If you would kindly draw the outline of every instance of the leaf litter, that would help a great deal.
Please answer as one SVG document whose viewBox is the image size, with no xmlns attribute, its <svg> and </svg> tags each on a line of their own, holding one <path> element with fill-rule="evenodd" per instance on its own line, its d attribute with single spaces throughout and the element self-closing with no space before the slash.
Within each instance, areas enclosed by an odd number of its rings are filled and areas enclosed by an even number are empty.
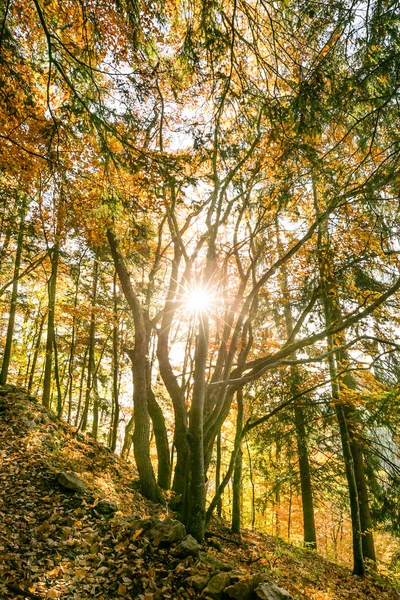
<svg viewBox="0 0 400 600">
<path fill-rule="evenodd" d="M 100 600 L 135 598 L 142 600 L 180 599 L 201 597 L 200 583 L 220 572 L 230 571 L 235 580 L 261 572 L 300 600 L 400 600 L 400 595 L 391 582 L 381 574 L 372 571 L 364 578 L 353 577 L 349 569 L 326 560 L 314 552 L 298 549 L 272 536 L 244 530 L 241 538 L 230 533 L 226 523 L 219 519 L 214 520 L 200 555 L 183 558 L 174 555 L 175 544 L 164 544 L 147 538 L 148 523 L 172 516 L 164 506 L 151 503 L 138 492 L 134 485 L 137 475 L 132 464 L 117 457 L 106 448 L 57 418 L 23 390 L 12 386 L 3 386 L 0 390 L 0 596 L 6 600 L 70 599 L 83 600 L 93 598 Z M 76 494 L 62 488 L 57 481 L 59 472 L 74 472 L 86 486 L 86 493 Z M 116 504 L 117 511 L 107 515 L 95 509 L 98 502 L 104 499 Z"/>
</svg>

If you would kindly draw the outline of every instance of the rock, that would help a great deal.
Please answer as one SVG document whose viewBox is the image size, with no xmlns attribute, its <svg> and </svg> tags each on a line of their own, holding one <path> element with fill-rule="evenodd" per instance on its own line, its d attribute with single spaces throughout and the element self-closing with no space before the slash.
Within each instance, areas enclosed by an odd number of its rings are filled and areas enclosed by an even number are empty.
<svg viewBox="0 0 400 600">
<path fill-rule="evenodd" d="M 210 553 L 201 553 L 200 558 L 202 562 L 209 566 L 215 571 L 226 571 L 224 572 L 232 571 L 236 566 L 232 563 L 226 562 L 218 560 L 215 556 Z"/>
<path fill-rule="evenodd" d="M 194 537 L 189 534 L 179 543 L 175 549 L 174 554 L 175 556 L 180 557 L 196 556 L 200 553 L 201 546 Z"/>
<path fill-rule="evenodd" d="M 225 590 L 224 594 L 228 597 L 237 600 L 249 600 L 253 597 L 253 593 L 257 587 L 265 580 L 265 576 L 261 573 L 259 573 L 251 577 L 243 578 L 233 585 L 228 586 Z"/>
<path fill-rule="evenodd" d="M 210 580 L 207 585 L 204 589 L 202 593 L 202 597 L 208 596 L 209 597 L 216 600 L 220 599 L 225 588 L 229 585 L 230 581 L 230 577 L 229 573 L 223 572 L 213 576 Z"/>
<path fill-rule="evenodd" d="M 82 493 L 82 494 L 86 492 L 86 486 L 78 476 L 73 472 L 60 472 L 57 477 L 57 481 L 59 485 L 65 489 L 72 491 L 76 493 Z"/>
<path fill-rule="evenodd" d="M 287 590 L 279 587 L 273 582 L 263 582 L 254 590 L 257 597 L 263 600 L 294 600 Z"/>
<path fill-rule="evenodd" d="M 97 504 L 95 507 L 95 510 L 100 513 L 104 515 L 111 515 L 115 513 L 118 509 L 118 505 L 114 502 L 110 500 L 106 499 L 101 499 Z"/>
<path fill-rule="evenodd" d="M 207 585 L 210 579 L 210 577 L 209 576 L 205 576 L 198 574 L 200 575 L 195 575 L 191 576 L 185 580 L 186 585 L 187 584 L 195 590 L 199 592 L 201 592 Z"/>
<path fill-rule="evenodd" d="M 150 541 L 154 541 L 158 543 L 172 543 L 179 542 L 186 537 L 186 533 L 185 526 L 179 521 L 168 518 L 163 521 L 155 521 L 149 530 L 146 534 Z"/>
</svg>

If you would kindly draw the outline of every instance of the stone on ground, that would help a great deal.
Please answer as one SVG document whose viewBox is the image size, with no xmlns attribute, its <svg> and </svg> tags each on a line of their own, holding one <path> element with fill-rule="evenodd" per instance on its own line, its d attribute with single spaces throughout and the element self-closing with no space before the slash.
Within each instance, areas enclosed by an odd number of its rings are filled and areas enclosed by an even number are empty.
<svg viewBox="0 0 400 600">
<path fill-rule="evenodd" d="M 265 577 L 262 573 L 258 573 L 251 577 L 247 577 L 240 580 L 236 583 L 227 587 L 223 593 L 228 597 L 237 600 L 249 600 L 253 597 L 253 593 L 259 584 L 264 581 Z"/>
<path fill-rule="evenodd" d="M 201 546 L 194 537 L 189 534 L 179 543 L 175 549 L 174 554 L 175 556 L 179 557 L 198 556 L 201 549 Z"/>
<path fill-rule="evenodd" d="M 262 582 L 255 590 L 256 597 L 262 600 L 293 600 L 293 598 L 288 591 L 282 588 L 278 587 L 275 583 L 271 582 Z"/>
<path fill-rule="evenodd" d="M 150 541 L 154 541 L 157 543 L 174 543 L 179 542 L 186 537 L 186 533 L 185 526 L 179 521 L 168 518 L 164 520 L 155 521 L 150 530 L 146 534 Z"/>
<path fill-rule="evenodd" d="M 215 600 L 220 599 L 225 588 L 229 585 L 230 581 L 230 573 L 223 572 L 215 575 L 211 578 L 207 585 L 203 590 L 202 597 L 209 597 Z"/>
<path fill-rule="evenodd" d="M 57 477 L 57 481 L 61 487 L 68 490 L 73 492 L 82 494 L 86 492 L 86 487 L 82 480 L 73 472 L 60 472 Z"/>
<path fill-rule="evenodd" d="M 111 515 L 115 513 L 118 509 L 118 505 L 114 502 L 110 500 L 106 499 L 101 499 L 97 504 L 95 507 L 95 510 L 100 513 L 104 515 Z"/>
</svg>

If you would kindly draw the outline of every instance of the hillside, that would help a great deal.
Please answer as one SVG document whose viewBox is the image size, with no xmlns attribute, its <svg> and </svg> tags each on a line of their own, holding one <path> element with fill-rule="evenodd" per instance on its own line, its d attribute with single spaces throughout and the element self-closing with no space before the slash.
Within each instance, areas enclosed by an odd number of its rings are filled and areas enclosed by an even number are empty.
<svg viewBox="0 0 400 600">
<path fill-rule="evenodd" d="M 0 513 L 0 597 L 5 599 L 18 598 L 36 599 L 47 598 L 77 599 L 96 598 L 106 600 L 113 598 L 174 599 L 200 597 L 202 587 L 211 577 L 220 574 L 219 580 L 236 587 L 228 597 L 252 597 L 249 582 L 259 582 L 264 574 L 299 600 L 397 600 L 400 595 L 382 575 L 372 573 L 363 579 L 352 576 L 348 569 L 325 560 L 313 552 L 303 551 L 268 536 L 245 531 L 241 541 L 227 530 L 222 523 L 214 523 L 213 532 L 199 553 L 176 543 L 181 538 L 173 533 L 169 541 L 154 532 L 163 530 L 159 521 L 172 516 L 165 507 L 147 502 L 134 487 L 135 474 L 131 465 L 116 457 L 103 446 L 77 433 L 75 429 L 57 419 L 24 391 L 12 386 L 0 387 L 0 450 L 1 454 Z M 75 472 L 85 486 L 79 494 L 66 490 L 60 483 L 59 472 Z M 203 597 L 222 597 L 210 588 L 210 596 L 203 592 Z M 238 591 L 238 581 L 242 586 L 242 592 Z M 185 556 L 192 551 L 194 556 Z"/>
</svg>

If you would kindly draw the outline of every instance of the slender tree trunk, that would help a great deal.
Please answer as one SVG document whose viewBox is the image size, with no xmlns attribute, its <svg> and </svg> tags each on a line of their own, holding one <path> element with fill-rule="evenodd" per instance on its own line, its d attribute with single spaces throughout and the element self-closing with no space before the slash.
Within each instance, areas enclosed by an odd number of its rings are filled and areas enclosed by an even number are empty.
<svg viewBox="0 0 400 600">
<path fill-rule="evenodd" d="M 240 534 L 241 530 L 241 506 L 242 484 L 242 450 L 240 446 L 237 456 L 234 471 L 232 486 L 232 521 L 231 528 L 234 533 Z M 236 427 L 237 433 L 236 435 L 241 436 L 243 427 L 243 392 L 242 389 L 237 392 L 237 416 Z"/>
<path fill-rule="evenodd" d="M 255 506 L 255 487 L 253 471 L 252 459 L 249 444 L 246 438 L 246 447 L 248 456 L 249 468 L 249 475 L 251 486 L 252 493 L 251 496 L 251 529 L 254 530 L 255 526 L 255 519 L 256 515 Z"/>
<path fill-rule="evenodd" d="M 119 403 L 119 325 L 118 305 L 117 284 L 117 274 L 115 270 L 113 281 L 113 316 L 114 320 L 113 329 L 113 345 L 112 362 L 113 384 L 113 391 L 112 395 L 113 405 L 113 413 L 111 439 L 111 450 L 115 452 L 117 444 L 117 440 L 120 408 Z"/>
<path fill-rule="evenodd" d="M 335 351 L 335 341 L 332 336 L 328 336 L 328 348 L 329 352 L 328 361 L 332 385 L 332 398 L 335 403 L 335 410 L 339 426 L 347 482 L 348 486 L 352 528 L 353 562 L 353 574 L 364 575 L 365 571 L 362 536 L 359 495 L 348 425 L 346 417 L 346 407 L 341 398 L 340 391 L 340 380 L 338 376 L 338 370 L 337 359 L 340 364 L 340 355 Z M 340 311 L 336 286 L 329 258 L 329 237 L 326 222 L 324 228 L 319 227 L 318 236 L 318 256 L 322 293 L 322 297 L 326 326 L 330 327 L 336 319 L 340 319 Z M 318 203 L 316 185 L 313 180 L 314 206 L 318 215 Z"/>
<path fill-rule="evenodd" d="M 88 355 L 87 378 L 84 407 L 80 427 L 81 431 L 86 431 L 88 422 L 90 402 L 91 395 L 94 383 L 95 359 L 95 325 L 96 327 L 95 313 L 97 298 L 98 274 L 98 261 L 97 256 L 95 256 L 93 265 L 92 288 L 92 295 L 88 346 Z"/>
<path fill-rule="evenodd" d="M 62 399 L 61 387 L 60 382 L 59 365 L 58 354 L 58 349 L 56 336 L 54 332 L 53 342 L 54 352 L 54 372 L 56 384 L 57 394 L 57 415 L 59 419 L 61 419 L 63 410 Z"/>
<path fill-rule="evenodd" d="M 93 417 L 92 430 L 91 432 L 94 439 L 97 440 L 98 436 L 99 420 L 99 403 L 100 401 L 98 387 L 98 382 L 96 372 L 93 375 L 93 390 L 94 394 L 93 407 Z"/>
<path fill-rule="evenodd" d="M 8 248 L 11 237 L 12 230 L 11 226 L 8 226 L 5 232 L 4 241 L 2 246 L 0 250 L 0 266 L 6 253 Z"/>
<path fill-rule="evenodd" d="M 221 430 L 217 434 L 216 455 L 216 469 L 215 482 L 216 490 L 218 490 L 221 482 L 221 461 L 222 455 L 221 448 Z M 222 517 L 222 496 L 218 499 L 217 508 L 217 513 L 219 517 Z"/>
<path fill-rule="evenodd" d="M 281 487 L 280 477 L 281 469 L 280 465 L 281 463 L 281 441 L 278 439 L 275 444 L 275 463 L 277 467 L 279 475 L 278 476 L 278 480 L 275 484 L 274 508 L 275 516 L 275 534 L 278 538 L 280 535 L 280 509 Z"/>
<path fill-rule="evenodd" d="M 158 473 L 157 480 L 158 484 L 162 489 L 167 490 L 170 488 L 171 474 L 171 470 L 170 453 L 164 415 L 155 397 L 150 385 L 148 387 L 148 410 L 152 423 L 156 442 L 158 461 Z M 150 380 L 150 372 L 148 376 Z"/>
<path fill-rule="evenodd" d="M 42 335 L 46 314 L 43 314 L 40 319 L 39 329 L 37 335 L 37 339 L 36 337 L 34 352 L 30 369 L 29 379 L 27 389 L 30 394 L 32 390 L 33 383 L 37 362 L 37 360 L 40 349 Z"/>
<path fill-rule="evenodd" d="M 67 419 L 69 424 L 71 422 L 73 395 L 74 364 L 75 354 L 76 336 L 77 322 L 76 311 L 78 303 L 78 296 L 80 276 L 81 264 L 83 259 L 81 258 L 77 275 L 75 287 L 74 302 L 74 310 L 72 318 L 72 327 L 71 336 L 69 357 L 68 364 L 68 415 Z"/>
<path fill-rule="evenodd" d="M 75 427 L 79 429 L 78 425 L 80 416 L 83 393 L 84 381 L 86 368 L 86 364 L 88 352 L 88 346 L 86 346 L 83 358 L 80 377 L 78 403 L 74 423 Z"/>
<path fill-rule="evenodd" d="M 18 295 L 18 279 L 21 260 L 24 234 L 26 210 L 26 199 L 24 196 L 20 210 L 20 222 L 17 242 L 17 246 L 14 267 L 13 282 L 11 296 L 9 316 L 4 353 L 0 375 L 0 384 L 3 385 L 7 382 L 12 346 Z"/>
<path fill-rule="evenodd" d="M 50 408 L 50 398 L 52 378 L 52 359 L 54 342 L 55 318 L 56 289 L 59 257 L 59 242 L 56 240 L 51 258 L 52 271 L 48 283 L 48 308 L 47 331 L 45 365 L 43 388 L 42 403 L 45 407 Z"/>
<path fill-rule="evenodd" d="M 125 428 L 124 436 L 124 440 L 122 449 L 121 454 L 122 457 L 127 457 L 129 453 L 133 441 L 132 436 L 132 434 L 135 422 L 134 419 L 134 414 L 129 420 Z"/>
<path fill-rule="evenodd" d="M 306 420 L 301 399 L 294 402 L 294 415 L 296 435 L 297 451 L 299 462 L 299 469 L 301 489 L 303 521 L 304 543 L 307 547 L 315 549 L 317 545 L 313 497 L 311 475 L 307 439 L 307 433 L 305 425 Z M 290 295 L 287 270 L 284 264 L 281 269 L 281 286 L 282 296 L 284 300 L 284 314 L 286 329 L 286 333 L 289 339 L 293 332 L 293 317 L 290 302 Z M 296 367 L 291 366 L 290 390 L 292 397 L 298 397 L 300 390 L 299 374 Z M 278 248 L 281 248 L 279 232 L 279 223 L 277 219 L 276 227 L 277 233 Z M 295 359 L 295 355 L 292 355 L 292 359 Z"/>
<path fill-rule="evenodd" d="M 345 416 L 348 426 L 350 441 L 350 445 L 353 458 L 355 475 L 358 493 L 362 536 L 362 541 L 363 555 L 375 565 L 376 561 L 376 556 L 372 528 L 372 519 L 369 504 L 369 497 L 363 457 L 362 446 L 358 440 L 357 425 L 354 418 L 356 414 L 355 407 L 349 403 L 343 406 Z M 341 378 L 341 382 L 344 384 L 345 388 L 355 391 L 357 387 L 352 373 L 348 372 Z M 349 364 L 349 357 L 345 351 L 338 351 L 338 357 L 341 370 L 344 370 Z"/>
<path fill-rule="evenodd" d="M 299 461 L 299 465 L 301 489 L 304 533 L 304 543 L 308 548 L 316 549 L 316 535 L 314 509 L 310 467 L 308 454 L 307 437 L 304 412 L 299 401 L 295 401 L 294 405 L 296 436 L 297 450 Z M 291 395 L 296 396 L 296 390 Z"/>
</svg>

